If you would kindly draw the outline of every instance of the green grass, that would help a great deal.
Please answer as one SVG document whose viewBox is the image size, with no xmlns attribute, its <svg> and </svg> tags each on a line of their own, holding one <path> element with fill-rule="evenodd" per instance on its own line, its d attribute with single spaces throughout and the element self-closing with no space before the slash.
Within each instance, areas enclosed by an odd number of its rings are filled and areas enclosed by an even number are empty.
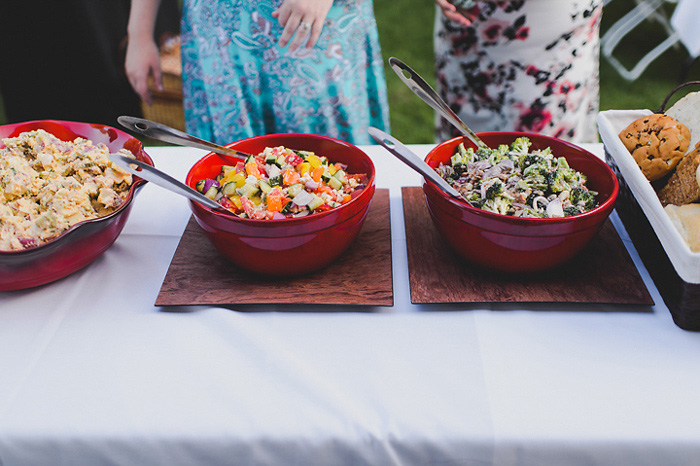
<svg viewBox="0 0 700 466">
<path fill-rule="evenodd" d="M 433 23 L 435 15 L 435 3 L 430 0 L 403 0 L 398 2 L 386 0 L 374 0 L 375 17 L 377 21 L 382 51 L 385 62 L 385 71 L 388 90 L 392 135 L 405 143 L 433 143 L 434 112 L 407 87 L 403 84 L 388 64 L 388 59 L 393 56 L 406 63 L 433 86 L 435 81 L 433 53 Z"/>
<path fill-rule="evenodd" d="M 384 0 L 375 0 L 374 4 L 384 59 L 391 117 L 392 135 L 406 143 L 433 143 L 434 112 L 403 84 L 388 65 L 387 58 L 394 56 L 407 63 L 433 86 L 435 81 L 432 36 L 435 8 L 433 0 L 403 0 L 399 2 Z M 682 44 L 666 52 L 648 67 L 639 79 L 631 83 L 621 78 L 608 62 L 602 57 L 600 67 L 600 109 L 658 109 L 667 94 L 680 82 L 700 78 L 700 59 L 685 70 L 688 56 Z M 614 54 L 628 66 L 637 61 L 641 55 L 665 39 L 665 34 L 657 23 L 645 22 L 620 43 Z M 602 24 L 602 33 L 635 5 L 634 0 L 613 0 L 605 7 Z M 7 122 L 0 98 L 0 125 Z"/>
</svg>

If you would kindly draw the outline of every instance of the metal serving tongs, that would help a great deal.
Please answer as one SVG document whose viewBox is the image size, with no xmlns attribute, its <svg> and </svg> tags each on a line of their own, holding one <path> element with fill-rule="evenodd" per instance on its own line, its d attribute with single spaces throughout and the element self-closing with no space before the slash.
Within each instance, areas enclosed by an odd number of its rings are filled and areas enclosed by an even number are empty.
<svg viewBox="0 0 700 466">
<path fill-rule="evenodd" d="M 450 185 L 431 167 L 426 162 L 395 138 L 387 133 L 375 127 L 369 127 L 368 132 L 374 140 L 388 151 L 429 180 L 434 183 L 443 191 L 447 194 L 460 200 L 464 201 L 464 199 L 456 189 Z"/>
<path fill-rule="evenodd" d="M 214 210 L 221 212 L 232 213 L 221 205 L 183 183 L 150 165 L 142 161 L 121 155 L 117 154 L 111 154 L 110 159 L 116 164 L 133 175 L 137 176 L 182 196 L 199 203 Z M 131 165 L 137 165 L 138 169 Z"/>
<path fill-rule="evenodd" d="M 130 130 L 141 135 L 172 144 L 207 150 L 222 156 L 233 156 L 237 161 L 248 158 L 249 154 L 221 146 L 194 136 L 163 124 L 140 118 L 128 116 L 121 116 L 116 119 L 121 125 Z"/>
<path fill-rule="evenodd" d="M 394 57 L 390 57 L 389 62 L 392 68 L 399 78 L 420 98 L 432 108 L 438 112 L 454 126 L 458 129 L 474 143 L 478 148 L 489 149 L 487 145 L 462 121 L 439 95 L 422 77 L 407 65 L 400 60 Z"/>
</svg>

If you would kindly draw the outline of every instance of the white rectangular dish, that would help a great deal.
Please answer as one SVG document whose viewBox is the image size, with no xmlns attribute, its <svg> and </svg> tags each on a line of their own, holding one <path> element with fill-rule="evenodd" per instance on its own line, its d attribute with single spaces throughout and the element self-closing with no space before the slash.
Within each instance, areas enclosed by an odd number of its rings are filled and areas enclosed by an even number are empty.
<svg viewBox="0 0 700 466">
<path fill-rule="evenodd" d="M 619 133 L 636 119 L 652 113 L 648 110 L 607 110 L 599 113 L 597 121 L 599 130 L 605 149 L 606 161 L 617 174 L 620 185 L 620 193 L 616 206 L 619 215 L 639 254 L 671 312 L 677 325 L 688 330 L 700 330 L 700 253 L 693 253 L 672 223 L 670 218 L 664 210 L 651 184 L 646 178 L 629 152 L 619 138 Z"/>
</svg>

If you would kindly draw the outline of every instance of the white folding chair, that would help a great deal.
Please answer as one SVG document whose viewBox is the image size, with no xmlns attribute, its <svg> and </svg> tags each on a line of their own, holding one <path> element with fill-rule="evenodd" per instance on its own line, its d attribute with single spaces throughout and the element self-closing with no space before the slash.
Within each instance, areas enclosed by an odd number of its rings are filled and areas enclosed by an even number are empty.
<svg viewBox="0 0 700 466">
<path fill-rule="evenodd" d="M 638 5 L 613 24 L 606 32 L 601 39 L 601 51 L 603 55 L 623 78 L 629 81 L 635 81 L 652 62 L 668 49 L 679 42 L 680 38 L 671 25 L 668 16 L 663 9 L 664 3 L 676 3 L 678 0 L 635 0 Z M 645 55 L 629 70 L 613 55 L 614 49 L 625 36 L 645 20 L 653 20 L 658 22 L 669 36 Z M 611 0 L 606 0 L 606 4 Z"/>
</svg>

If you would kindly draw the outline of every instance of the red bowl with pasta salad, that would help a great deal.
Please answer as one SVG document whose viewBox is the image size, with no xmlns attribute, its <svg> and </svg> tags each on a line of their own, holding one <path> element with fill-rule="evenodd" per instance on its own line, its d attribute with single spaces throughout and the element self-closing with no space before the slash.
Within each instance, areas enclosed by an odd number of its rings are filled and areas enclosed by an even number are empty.
<svg viewBox="0 0 700 466">
<path fill-rule="evenodd" d="M 113 244 L 125 226 L 136 194 L 146 181 L 122 171 L 108 160 L 108 154 L 126 150 L 136 158 L 152 165 L 152 160 L 144 151 L 140 141 L 124 132 L 106 125 L 54 120 L 40 120 L 0 126 L 0 183 L 4 195 L 0 204 L 0 291 L 18 290 L 46 284 L 67 276 L 90 264 Z"/>
<path fill-rule="evenodd" d="M 353 242 L 361 230 L 375 191 L 375 168 L 370 158 L 355 145 L 327 136 L 296 133 L 283 133 L 253 137 L 232 143 L 226 146 L 251 155 L 247 160 L 235 161 L 210 152 L 194 164 L 187 175 L 186 184 L 218 202 L 229 211 L 224 213 L 190 201 L 190 207 L 197 222 L 215 248 L 228 260 L 242 269 L 265 276 L 294 276 L 315 272 L 333 263 Z"/>
</svg>

